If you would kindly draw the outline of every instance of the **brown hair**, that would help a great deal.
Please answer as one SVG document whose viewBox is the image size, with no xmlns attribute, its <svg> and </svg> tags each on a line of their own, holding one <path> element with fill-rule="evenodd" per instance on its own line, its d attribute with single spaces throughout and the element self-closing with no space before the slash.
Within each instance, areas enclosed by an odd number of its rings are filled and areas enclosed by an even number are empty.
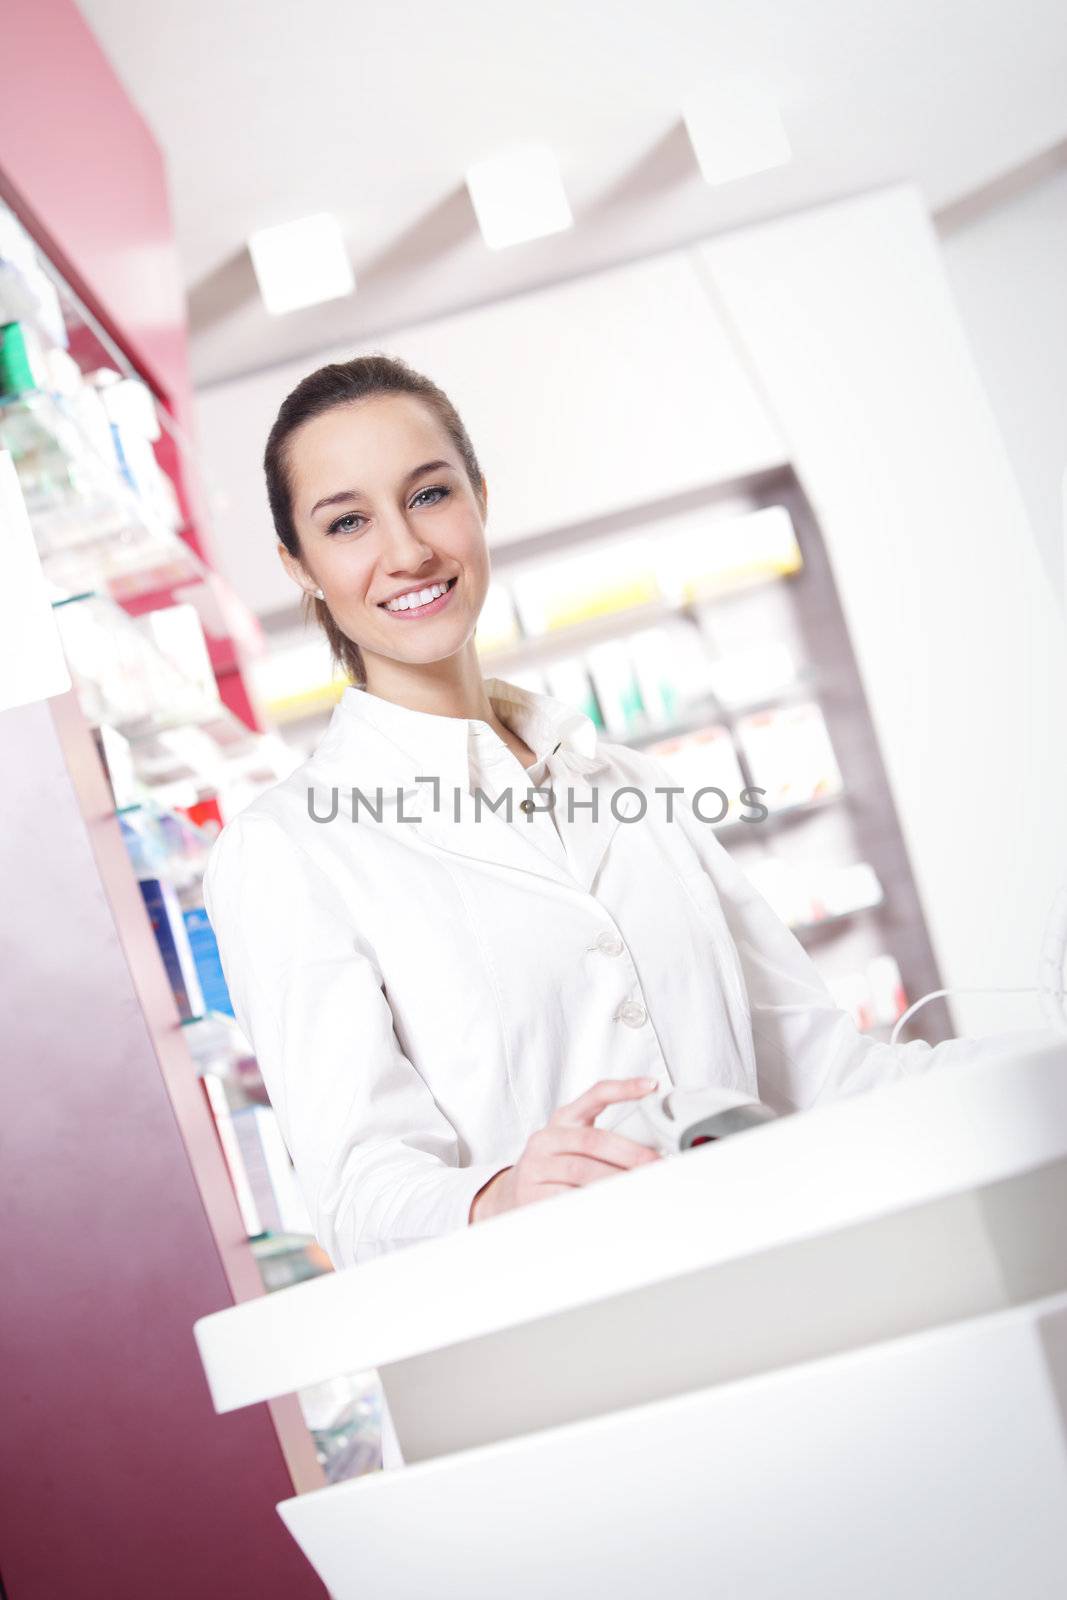
<svg viewBox="0 0 1067 1600">
<path fill-rule="evenodd" d="M 333 408 L 384 395 L 407 394 L 422 400 L 435 414 L 458 451 L 477 498 L 482 501 L 482 473 L 467 431 L 447 395 L 429 379 L 398 358 L 376 353 L 320 367 L 302 380 L 283 401 L 268 437 L 263 462 L 269 503 L 278 539 L 294 558 L 301 559 L 299 539 L 293 517 L 288 442 L 301 425 Z M 325 601 L 305 592 L 304 601 L 305 622 L 313 612 L 328 640 L 333 661 L 356 685 L 363 686 L 367 678 L 359 646 L 340 630 Z"/>
</svg>

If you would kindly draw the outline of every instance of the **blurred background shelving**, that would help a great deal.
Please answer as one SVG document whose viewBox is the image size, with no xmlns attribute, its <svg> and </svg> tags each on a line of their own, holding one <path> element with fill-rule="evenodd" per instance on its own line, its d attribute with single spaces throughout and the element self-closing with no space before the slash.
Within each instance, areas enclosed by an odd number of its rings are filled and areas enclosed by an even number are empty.
<svg viewBox="0 0 1067 1600">
<path fill-rule="evenodd" d="M 202 1086 L 243 1225 L 245 1250 L 266 1293 L 332 1268 L 316 1243 L 251 1049 L 234 1019 L 202 897 L 202 877 L 211 843 L 224 822 L 265 785 L 285 776 L 300 758 L 274 731 L 255 702 L 247 667 L 263 647 L 258 624 L 210 567 L 188 519 L 181 475 L 195 473 L 186 442 L 165 406 L 10 212 L 0 207 L 0 444 L 13 461 L 79 710 L 90 733 L 114 803 L 114 815 L 174 1000 L 187 1070 Z M 372 1376 L 297 1397 L 323 1474 L 375 1465 L 377 1388 Z M 274 1189 L 285 1189 L 281 1213 Z"/>
</svg>

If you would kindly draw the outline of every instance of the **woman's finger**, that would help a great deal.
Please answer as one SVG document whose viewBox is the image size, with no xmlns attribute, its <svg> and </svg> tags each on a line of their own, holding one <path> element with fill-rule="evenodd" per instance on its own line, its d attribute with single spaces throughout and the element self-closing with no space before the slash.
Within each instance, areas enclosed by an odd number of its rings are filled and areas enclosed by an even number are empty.
<svg viewBox="0 0 1067 1600">
<path fill-rule="evenodd" d="M 622 1101 L 639 1099 L 657 1087 L 657 1080 L 648 1078 L 602 1079 L 569 1104 L 557 1108 L 550 1119 L 549 1126 L 591 1125 L 598 1114 L 608 1106 Z"/>
<path fill-rule="evenodd" d="M 542 1138 L 547 1148 L 542 1153 L 550 1156 L 557 1152 L 583 1155 L 622 1170 L 628 1170 L 659 1158 L 657 1152 L 624 1135 L 584 1125 L 564 1125 L 545 1129 Z"/>
<path fill-rule="evenodd" d="M 620 1168 L 581 1155 L 563 1153 L 549 1159 L 544 1170 L 544 1181 L 550 1184 L 560 1184 L 572 1187 L 580 1187 L 619 1174 Z"/>
</svg>

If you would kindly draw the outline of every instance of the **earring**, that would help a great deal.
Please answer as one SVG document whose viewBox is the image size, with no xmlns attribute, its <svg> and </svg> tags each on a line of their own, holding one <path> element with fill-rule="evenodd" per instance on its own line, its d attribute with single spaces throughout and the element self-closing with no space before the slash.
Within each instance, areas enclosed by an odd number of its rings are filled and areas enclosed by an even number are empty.
<svg viewBox="0 0 1067 1600">
<path fill-rule="evenodd" d="M 324 595 L 323 591 L 321 587 L 314 590 L 315 597 L 319 599 L 324 599 Z"/>
</svg>

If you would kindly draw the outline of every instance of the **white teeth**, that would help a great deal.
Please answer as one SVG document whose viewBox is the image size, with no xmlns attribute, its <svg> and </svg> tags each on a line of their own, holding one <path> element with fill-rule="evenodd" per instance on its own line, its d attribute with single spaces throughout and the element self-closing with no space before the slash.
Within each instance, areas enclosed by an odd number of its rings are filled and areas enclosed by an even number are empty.
<svg viewBox="0 0 1067 1600">
<path fill-rule="evenodd" d="M 393 611 L 404 610 L 427 604 L 447 591 L 448 585 L 441 583 L 415 593 L 404 595 L 395 600 L 386 603 L 386 609 Z"/>
</svg>

